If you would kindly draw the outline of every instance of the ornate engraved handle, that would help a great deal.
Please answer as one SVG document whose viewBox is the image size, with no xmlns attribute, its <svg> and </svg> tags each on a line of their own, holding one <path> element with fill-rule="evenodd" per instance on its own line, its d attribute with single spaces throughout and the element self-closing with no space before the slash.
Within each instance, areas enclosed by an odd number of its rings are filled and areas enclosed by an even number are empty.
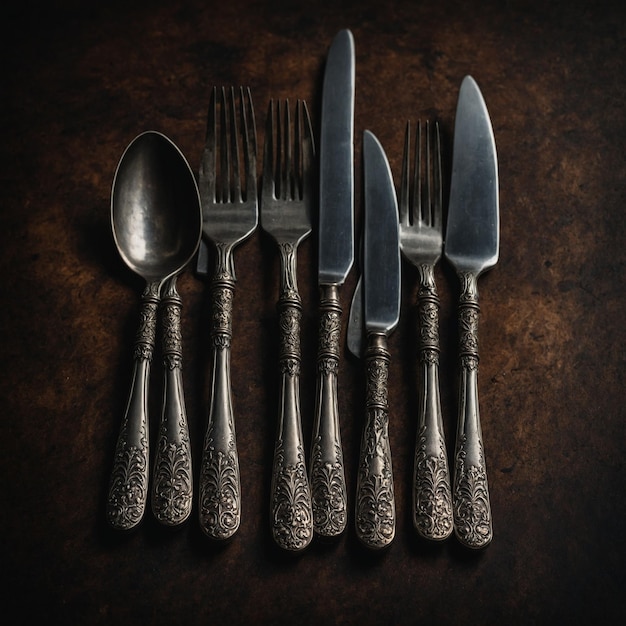
<svg viewBox="0 0 626 626">
<path fill-rule="evenodd" d="M 361 441 L 360 458 L 357 479 L 356 508 L 356 532 L 359 539 L 368 547 L 378 549 L 388 546 L 394 538 L 396 517 L 391 454 L 388 433 L 388 408 L 387 393 L 389 358 L 386 335 L 372 332 L 368 336 L 368 346 L 366 354 L 367 387 L 366 398 L 366 419 Z"/>
<path fill-rule="evenodd" d="M 182 349 L 181 318 L 182 302 L 176 288 L 176 276 L 165 284 L 161 307 L 162 311 L 162 332 L 164 375 L 164 391 L 163 406 L 153 472 L 152 511 L 158 521 L 166 526 L 175 526 L 184 522 L 191 513 L 193 494 L 191 452 L 182 378 Z"/>
<path fill-rule="evenodd" d="M 272 532 L 275 542 L 283 549 L 296 552 L 305 549 L 311 541 L 313 534 L 311 494 L 306 470 L 299 399 L 301 302 L 296 283 L 296 248 L 290 244 L 280 244 L 281 262 L 281 294 L 278 302 L 280 337 L 279 366 L 280 372 L 279 417 L 274 457 L 270 503 Z"/>
<path fill-rule="evenodd" d="M 415 529 L 422 537 L 432 540 L 443 540 L 451 535 L 453 527 L 452 499 L 448 464 L 441 409 L 439 385 L 439 303 L 432 265 L 422 265 L 418 268 L 420 273 L 420 282 L 418 297 L 419 339 L 418 343 L 420 380 L 419 391 L 418 420 L 414 467 L 413 504 L 413 521 Z"/>
<path fill-rule="evenodd" d="M 116 529 L 128 530 L 138 525 L 144 514 L 148 490 L 149 437 L 148 430 L 148 399 L 149 371 L 155 343 L 156 319 L 159 297 L 159 283 L 149 283 L 143 293 L 139 327 L 135 338 L 133 375 L 128 402 L 118 438 L 108 496 L 107 517 L 110 524 Z"/>
<path fill-rule="evenodd" d="M 314 427 L 310 460 L 310 476 L 314 525 L 314 532 L 323 537 L 336 537 L 344 532 L 347 522 L 347 494 L 337 397 L 337 376 L 339 364 L 339 351 L 342 309 L 340 305 L 337 286 L 322 286 L 321 291 L 318 353 L 317 394 Z"/>
<path fill-rule="evenodd" d="M 199 497 L 199 516 L 201 528 L 206 535 L 214 539 L 222 540 L 230 538 L 239 529 L 241 512 L 240 478 L 231 392 L 230 373 L 230 350 L 232 334 L 232 307 L 235 284 L 231 247 L 217 246 L 218 257 L 216 273 L 212 283 L 212 321 L 211 338 L 213 346 L 213 366 L 209 417 L 204 442 L 200 474 Z"/>
<path fill-rule="evenodd" d="M 459 394 L 459 416 L 455 457 L 454 488 L 454 516 L 455 532 L 460 542 L 471 548 L 482 548 L 492 540 L 492 522 L 478 401 L 478 331 L 479 309 L 477 286 L 477 277 L 471 273 L 461 273 L 460 277 L 462 286 L 459 307 L 460 371 Z"/>
</svg>

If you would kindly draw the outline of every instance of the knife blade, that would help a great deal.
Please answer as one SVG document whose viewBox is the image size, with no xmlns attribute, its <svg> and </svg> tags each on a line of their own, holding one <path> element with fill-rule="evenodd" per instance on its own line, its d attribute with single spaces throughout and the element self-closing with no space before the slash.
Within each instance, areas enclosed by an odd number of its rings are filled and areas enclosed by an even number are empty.
<svg viewBox="0 0 626 626">
<path fill-rule="evenodd" d="M 354 203 L 353 142 L 355 63 L 355 51 L 353 35 L 349 30 L 341 30 L 334 38 L 328 53 L 323 82 L 320 144 L 319 233 L 318 250 L 319 254 L 318 283 L 320 292 L 318 353 L 317 358 L 317 397 L 311 449 L 310 474 L 314 528 L 316 534 L 323 537 L 337 537 L 344 532 L 347 521 L 347 496 L 337 397 L 337 376 L 339 364 L 339 343 L 342 311 L 339 299 L 339 288 L 344 282 L 352 266 L 354 257 Z"/>
<path fill-rule="evenodd" d="M 362 282 L 364 323 L 367 335 L 367 346 L 365 354 L 366 382 L 366 413 L 361 442 L 359 467 L 357 477 L 356 512 L 355 521 L 357 537 L 369 548 L 380 549 L 391 544 L 395 535 L 396 517 L 391 454 L 388 432 L 388 375 L 390 356 L 387 346 L 387 338 L 398 324 L 400 307 L 400 259 L 398 207 L 391 171 L 383 148 L 373 133 L 365 130 L 363 140 L 365 215 Z"/>
<path fill-rule="evenodd" d="M 492 520 L 478 398 L 478 334 L 479 304 L 477 284 L 478 277 L 497 263 L 499 252 L 499 202 L 497 157 L 494 134 L 486 105 L 478 86 L 471 76 L 465 76 L 460 88 L 455 121 L 452 174 L 447 227 L 444 251 L 445 256 L 457 272 L 461 285 L 458 309 L 459 339 L 459 393 L 453 495 L 455 533 L 460 542 L 471 548 L 481 548 L 489 544 L 493 537 Z"/>
</svg>

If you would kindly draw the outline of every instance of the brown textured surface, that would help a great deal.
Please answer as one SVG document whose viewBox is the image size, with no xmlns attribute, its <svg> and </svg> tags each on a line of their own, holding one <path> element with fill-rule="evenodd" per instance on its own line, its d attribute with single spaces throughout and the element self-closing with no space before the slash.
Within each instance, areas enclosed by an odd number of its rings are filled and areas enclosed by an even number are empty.
<svg viewBox="0 0 626 626">
<path fill-rule="evenodd" d="M 612 623 L 623 613 L 626 417 L 624 409 L 624 253 L 626 51 L 624 3 L 569 1 L 452 2 L 202 2 L 59 2 L 55 9 L 29 9 L 29 2 L 4 10 L 0 211 L 2 326 L 0 396 L 5 406 L 0 424 L 2 494 L 2 612 L 17 615 L 11 623 L 123 624 L 228 623 L 495 624 Z M 118 426 L 126 397 L 140 286 L 117 258 L 109 228 L 109 192 L 116 163 L 129 140 L 148 128 L 170 135 L 196 168 L 202 147 L 206 107 L 212 84 L 250 84 L 257 109 L 260 146 L 268 98 L 307 98 L 317 126 L 322 65 L 331 37 L 343 26 L 354 30 L 357 56 L 356 153 L 360 164 L 361 132 L 367 127 L 379 135 L 397 175 L 405 120 L 437 115 L 450 145 L 457 91 L 464 74 L 475 76 L 491 112 L 500 160 L 502 225 L 501 262 L 481 283 L 481 402 L 495 529 L 494 543 L 481 554 L 469 554 L 451 540 L 440 546 L 425 546 L 413 536 L 408 509 L 415 418 L 411 308 L 414 276 L 407 274 L 402 323 L 391 339 L 391 432 L 399 515 L 396 542 L 384 556 L 371 557 L 355 542 L 353 527 L 336 546 L 314 545 L 298 560 L 281 556 L 269 540 L 268 496 L 275 418 L 277 257 L 271 242 L 259 232 L 238 252 L 232 371 L 244 499 L 242 527 L 232 543 L 218 548 L 203 540 L 195 516 L 180 532 L 165 532 L 147 515 L 141 528 L 129 536 L 117 536 L 104 523 L 104 500 Z M 195 453 L 200 449 L 207 405 L 207 289 L 188 272 L 179 281 L 184 304 L 185 380 Z M 302 246 L 299 277 L 304 303 L 303 420 L 308 445 L 312 421 L 317 324 L 314 238 Z M 340 373 L 340 402 L 349 484 L 354 487 L 363 398 L 361 366 L 344 353 Z M 454 426 L 455 278 L 446 266 L 437 274 L 442 297 L 443 401 L 450 448 Z M 341 295 L 345 311 L 356 278 L 352 273 Z M 159 369 L 155 368 L 153 420 L 158 413 Z M 357 211 L 362 214 L 361 173 L 357 167 Z"/>
</svg>

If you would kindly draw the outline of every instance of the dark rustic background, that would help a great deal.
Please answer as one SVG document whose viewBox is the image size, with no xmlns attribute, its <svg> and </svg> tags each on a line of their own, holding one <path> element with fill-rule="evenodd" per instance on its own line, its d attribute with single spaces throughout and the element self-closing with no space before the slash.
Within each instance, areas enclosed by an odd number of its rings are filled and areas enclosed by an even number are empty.
<svg viewBox="0 0 626 626">
<path fill-rule="evenodd" d="M 2 10 L 2 75 L 0 159 L 1 369 L 0 468 L 4 501 L 1 517 L 2 611 L 13 623 L 114 624 L 484 624 L 619 623 L 624 611 L 625 421 L 624 399 L 625 143 L 625 12 L 623 2 L 569 0 L 330 2 L 194 1 L 7 3 Z M 196 170 L 202 149 L 206 110 L 212 85 L 250 85 L 256 106 L 260 147 L 269 98 L 306 98 L 318 129 L 323 62 L 333 35 L 344 26 L 352 29 L 356 44 L 356 220 L 361 224 L 361 136 L 366 127 L 378 135 L 398 177 L 406 119 L 432 117 L 442 123 L 448 167 L 458 86 L 466 73 L 475 76 L 489 107 L 498 148 L 501 184 L 501 261 L 481 282 L 481 405 L 495 529 L 493 544 L 481 553 L 468 553 L 452 539 L 442 545 L 424 545 L 411 530 L 409 489 L 415 428 L 414 274 L 405 266 L 403 320 L 391 340 L 391 434 L 399 516 L 396 540 L 388 552 L 372 557 L 355 540 L 352 515 L 348 533 L 333 546 L 314 544 L 299 559 L 282 556 L 269 539 L 268 496 L 276 413 L 276 339 L 277 255 L 271 241 L 258 231 L 238 252 L 232 375 L 244 499 L 242 528 L 231 543 L 217 548 L 202 537 L 196 517 L 176 533 L 159 528 L 149 512 L 138 531 L 122 537 L 106 527 L 104 506 L 116 437 L 126 399 L 141 284 L 118 259 L 110 232 L 109 207 L 112 176 L 124 148 L 140 131 L 158 129 L 176 142 Z M 208 405 L 207 286 L 188 272 L 178 281 L 184 302 L 185 384 L 195 457 L 200 450 Z M 305 307 L 302 394 L 304 430 L 308 447 L 312 423 L 317 328 L 316 241 L 312 236 L 301 248 L 299 278 Z M 346 354 L 342 355 L 339 398 L 352 505 L 363 404 L 362 366 Z M 442 299 L 442 396 L 450 450 L 455 427 L 455 277 L 442 265 L 437 273 Z M 152 423 L 159 412 L 160 368 L 154 365 Z M 356 277 L 353 271 L 340 295 L 346 312 Z"/>
</svg>

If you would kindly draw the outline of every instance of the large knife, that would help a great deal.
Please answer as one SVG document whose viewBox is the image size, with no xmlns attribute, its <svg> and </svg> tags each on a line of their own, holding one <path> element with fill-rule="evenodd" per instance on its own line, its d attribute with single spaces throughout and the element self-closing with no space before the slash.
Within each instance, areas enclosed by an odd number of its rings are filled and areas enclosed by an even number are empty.
<svg viewBox="0 0 626 626">
<path fill-rule="evenodd" d="M 459 410 L 455 459 L 453 498 L 455 532 L 460 542 L 471 548 L 482 548 L 492 540 L 492 521 L 478 400 L 478 331 L 479 309 L 477 282 L 478 276 L 496 264 L 499 252 L 499 210 L 497 157 L 494 136 L 488 112 L 480 90 L 472 77 L 466 76 L 460 87 L 455 123 L 452 173 L 445 247 L 445 256 L 455 269 L 460 279 L 461 290 L 458 308 L 459 332 Z"/>
<path fill-rule="evenodd" d="M 357 481 L 355 526 L 358 538 L 367 546 L 374 549 L 384 548 L 394 539 L 396 519 L 392 465 L 388 433 L 388 408 L 387 389 L 390 354 L 387 348 L 387 338 L 398 324 L 400 307 L 400 259 L 398 206 L 391 172 L 384 150 L 375 136 L 370 131 L 365 131 L 363 142 L 365 210 L 362 287 L 363 318 L 367 336 L 367 345 L 365 353 L 366 369 L 366 414 L 361 443 Z"/>
<path fill-rule="evenodd" d="M 354 192 L 353 139 L 355 60 L 354 40 L 350 30 L 342 30 L 335 36 L 328 53 L 323 84 L 320 147 L 319 269 L 318 280 L 320 292 L 317 391 L 316 409 L 311 451 L 310 470 L 314 531 L 322 537 L 336 537 L 345 530 L 347 519 L 347 497 L 337 398 L 337 380 L 342 311 L 339 299 L 339 290 L 352 266 L 354 257 Z"/>
</svg>

